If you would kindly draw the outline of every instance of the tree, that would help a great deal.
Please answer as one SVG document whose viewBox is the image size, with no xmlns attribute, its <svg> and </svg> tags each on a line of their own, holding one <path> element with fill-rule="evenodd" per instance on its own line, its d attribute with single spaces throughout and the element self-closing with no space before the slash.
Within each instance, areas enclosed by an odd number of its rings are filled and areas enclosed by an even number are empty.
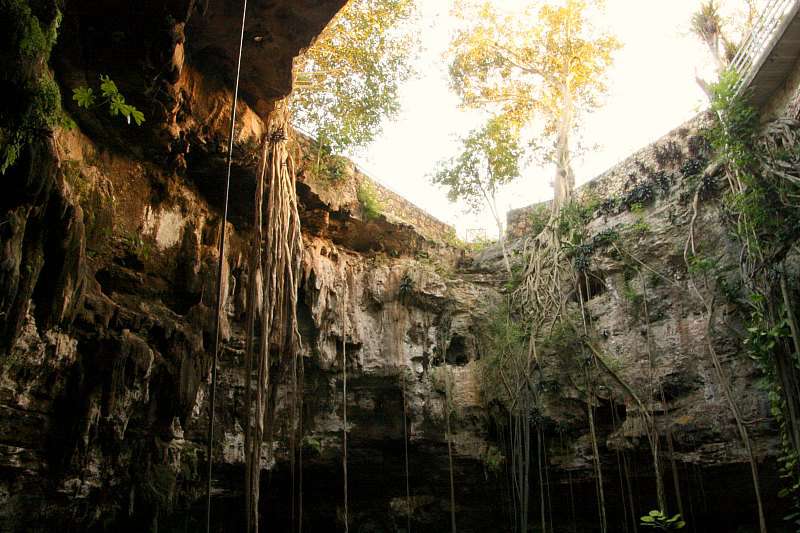
<svg viewBox="0 0 800 533">
<path fill-rule="evenodd" d="M 690 30 L 703 43 L 714 63 L 716 77 L 720 76 L 729 66 L 733 60 L 740 46 L 740 41 L 746 38 L 752 28 L 758 13 L 759 4 L 757 0 L 745 0 L 734 13 L 732 17 L 723 17 L 723 4 L 718 0 L 707 0 L 701 4 L 697 11 L 693 14 L 690 23 Z M 696 81 L 706 94 L 709 100 L 713 99 L 711 84 L 695 73 Z"/>
<path fill-rule="evenodd" d="M 325 29 L 317 40 L 299 59 L 295 68 L 296 80 L 291 104 L 295 124 L 312 132 L 317 138 L 321 149 L 340 153 L 348 149 L 360 148 L 372 141 L 379 132 L 384 118 L 395 116 L 399 109 L 399 87 L 413 75 L 412 61 L 415 44 L 412 21 L 415 13 L 414 0 L 351 0 Z"/>
<path fill-rule="evenodd" d="M 447 187 L 449 199 L 454 202 L 460 200 L 464 201 L 472 211 L 478 212 L 487 206 L 496 222 L 506 268 L 510 273 L 510 265 L 506 251 L 502 219 L 496 203 L 498 189 L 519 177 L 519 161 L 523 154 L 519 141 L 519 132 L 516 127 L 501 118 L 496 117 L 491 119 L 482 127 L 474 130 L 461 140 L 460 153 L 456 156 L 441 162 L 432 179 L 433 183 Z"/>
<path fill-rule="evenodd" d="M 612 61 L 612 53 L 620 46 L 615 38 L 596 29 L 589 19 L 589 9 L 586 0 L 567 0 L 562 4 L 546 3 L 537 9 L 530 5 L 520 13 L 500 13 L 489 0 L 460 0 L 460 10 L 467 25 L 458 32 L 451 44 L 452 59 L 450 66 L 451 86 L 460 95 L 465 106 L 484 109 L 521 128 L 538 126 L 539 142 L 530 145 L 545 160 L 555 164 L 553 215 L 557 215 L 561 207 L 570 201 L 574 184 L 572 162 L 574 137 L 580 125 L 582 115 L 596 106 L 598 97 L 606 91 L 604 80 L 605 74 Z"/>
<path fill-rule="evenodd" d="M 708 50 L 714 62 L 718 72 L 722 71 L 732 58 L 731 54 L 726 52 L 732 48 L 730 40 L 724 35 L 722 27 L 723 25 L 718 4 L 716 0 L 711 0 L 702 3 L 698 11 L 693 14 L 691 21 L 691 31 L 701 40 Z"/>
</svg>

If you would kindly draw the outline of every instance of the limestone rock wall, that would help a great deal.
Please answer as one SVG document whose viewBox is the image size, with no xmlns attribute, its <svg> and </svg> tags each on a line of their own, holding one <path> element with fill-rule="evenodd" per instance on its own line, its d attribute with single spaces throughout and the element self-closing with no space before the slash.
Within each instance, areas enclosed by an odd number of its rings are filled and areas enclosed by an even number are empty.
<svg viewBox="0 0 800 533">
<path fill-rule="evenodd" d="M 706 118 L 700 116 L 639 151 L 578 190 L 576 197 L 588 215 L 583 242 L 568 252 L 567 260 L 578 268 L 582 289 L 573 294 L 566 313 L 579 313 L 579 301 L 587 311 L 590 333 L 608 366 L 639 395 L 658 427 L 663 455 L 662 465 L 671 507 L 677 507 L 673 476 L 681 489 L 685 515 L 696 527 L 725 532 L 756 521 L 746 453 L 722 388 L 728 380 L 736 403 L 745 420 L 760 470 L 762 491 L 771 517 L 786 514 L 786 503 L 776 496 L 781 487 L 776 465 L 780 452 L 777 425 L 771 416 L 768 395 L 759 384 L 762 375 L 748 355 L 744 342 L 749 311 L 738 291 L 739 248 L 728 231 L 721 196 L 727 185 L 719 169 L 715 167 L 699 132 Z M 592 475 L 592 453 L 586 409 L 592 405 L 598 425 L 598 437 L 612 500 L 630 500 L 627 506 L 643 512 L 654 505 L 654 472 L 646 457 L 650 447 L 640 406 L 614 380 L 600 372 L 601 385 L 592 396 L 587 395 L 579 344 L 547 353 L 541 358 L 542 416 L 550 438 L 551 489 L 562 495 L 569 494 L 576 480 Z M 509 248 L 516 269 L 525 269 L 523 252 L 534 237 L 532 214 L 542 207 L 533 206 L 509 213 Z M 472 268 L 489 273 L 501 268 L 501 251 L 495 246 L 478 255 Z M 724 513 L 724 519 L 701 510 L 687 511 L 686 501 L 702 499 Z M 710 481 L 730 485 L 734 476 L 740 489 L 724 496 L 722 491 L 704 492 Z M 686 263 L 685 247 L 694 246 L 703 264 Z M 624 523 L 625 505 L 608 511 L 616 523 Z M 714 369 L 709 344 L 721 360 L 723 379 Z M 716 294 L 715 311 L 711 321 L 704 302 Z M 629 471 L 631 461 L 637 465 L 635 475 Z M 770 519 L 778 530 L 781 522 Z"/>
<path fill-rule="evenodd" d="M 452 243 L 456 240 L 454 228 L 421 209 L 392 190 L 382 185 L 367 175 L 355 164 L 343 158 L 333 156 L 333 160 L 339 164 L 337 176 L 330 176 L 330 171 L 324 168 L 326 161 L 322 162 L 321 169 L 317 172 L 318 145 L 303 132 L 296 131 L 298 150 L 295 159 L 299 162 L 300 180 L 311 185 L 320 196 L 321 200 L 333 208 L 337 209 L 348 208 L 356 217 L 363 218 L 362 209 L 359 203 L 358 194 L 360 188 L 366 187 L 376 200 L 381 215 L 396 225 L 407 225 L 413 228 L 415 232 L 429 240 L 445 243 Z"/>
<path fill-rule="evenodd" d="M 259 139 L 275 99 L 289 92 L 292 57 L 311 41 L 343 1 L 268 2 L 257 5 L 245 31 L 247 69 L 238 116 L 227 255 L 216 255 L 233 64 L 235 3 L 168 2 L 143 4 L 69 2 L 51 66 L 64 94 L 109 72 L 132 103 L 146 112 L 147 126 L 127 129 L 104 115 L 66 105 L 79 126 L 71 131 L 56 129 L 29 146 L 6 178 L 0 234 L 0 528 L 4 531 L 186 531 L 201 527 L 211 345 L 217 266 L 223 262 L 224 307 L 213 483 L 215 530 L 241 530 L 244 297 L 249 278 L 245 263 Z M 341 527 L 342 360 L 349 374 L 348 419 L 352 522 L 363 530 L 390 531 L 405 528 L 405 433 L 409 436 L 410 501 L 415 531 L 443 531 L 449 527 L 449 464 L 445 412 L 452 403 L 451 435 L 459 531 L 501 530 L 512 516 L 496 406 L 486 405 L 479 388 L 486 325 L 504 293 L 497 250 L 472 259 L 447 244 L 449 228 L 384 191 L 386 215 L 367 221 L 357 206 L 358 172 L 333 187 L 314 181 L 304 169 L 298 184 L 305 251 L 299 309 L 304 364 L 304 519 L 309 531 L 330 531 Z M 589 253 L 590 291 L 583 296 L 610 363 L 646 397 L 664 432 L 672 428 L 679 478 L 699 531 L 730 531 L 753 518 L 746 464 L 705 351 L 703 310 L 690 293 L 682 257 L 689 214 L 686 193 L 699 147 L 691 124 L 621 164 L 581 193 L 597 202 L 589 227 L 590 237 L 611 229 L 624 233 L 628 256 L 599 245 Z M 582 532 L 595 529 L 594 486 L 586 418 L 588 405 L 596 409 L 612 524 L 622 524 L 625 496 L 635 493 L 634 512 L 647 511 L 653 500 L 653 477 L 637 408 L 608 382 L 588 397 L 575 379 L 574 353 L 550 354 L 540 368 L 546 384 L 541 476 L 556 523 Z M 773 517 L 781 517 L 774 466 L 776 434 L 754 367 L 743 354 L 737 309 L 721 302 L 713 340 L 753 434 Z M 278 379 L 273 447 L 265 450 L 263 515 L 275 529 L 285 529 L 292 483 L 286 431 L 289 385 Z M 712 179 L 695 227 L 701 247 L 724 268 L 736 260 L 720 223 Z M 523 214 L 512 215 L 510 247 L 517 263 L 530 229 Z M 632 490 L 618 490 L 622 465 L 628 468 Z M 655 375 L 649 372 L 650 351 L 659 362 Z"/>
<path fill-rule="evenodd" d="M 702 154 L 705 144 L 701 136 L 701 130 L 709 121 L 709 117 L 702 113 L 666 134 L 654 142 L 642 148 L 583 185 L 576 192 L 576 198 L 580 201 L 599 204 L 632 191 L 643 177 L 651 178 L 656 189 L 668 188 L 675 175 L 682 176 L 688 172 L 695 172 L 695 168 L 683 168 L 683 165 L 699 165 L 706 164 Z M 506 222 L 508 239 L 518 239 L 529 234 L 533 225 L 532 215 L 549 203 L 545 202 L 512 210 L 507 213 Z"/>
</svg>

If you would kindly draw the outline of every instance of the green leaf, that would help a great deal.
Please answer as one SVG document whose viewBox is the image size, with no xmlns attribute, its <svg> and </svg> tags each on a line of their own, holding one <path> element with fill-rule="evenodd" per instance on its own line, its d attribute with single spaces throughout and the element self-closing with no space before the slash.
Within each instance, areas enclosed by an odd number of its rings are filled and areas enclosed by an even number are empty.
<svg viewBox="0 0 800 533">
<path fill-rule="evenodd" d="M 124 116 L 128 116 L 130 113 L 126 104 L 124 98 L 121 94 L 117 93 L 112 98 L 109 103 L 109 111 L 112 116 L 116 116 L 121 113 Z"/>
<path fill-rule="evenodd" d="M 95 97 L 91 88 L 84 86 L 82 86 L 77 88 L 73 89 L 73 100 L 76 101 L 79 107 L 88 108 L 92 107 L 95 103 Z"/>
<path fill-rule="evenodd" d="M 675 525 L 675 529 L 681 529 L 685 527 L 686 526 L 686 522 L 684 521 L 680 521 Z"/>
<path fill-rule="evenodd" d="M 109 75 L 101 75 L 100 77 L 101 83 L 100 87 L 103 97 L 113 99 L 116 95 L 120 95 L 118 89 L 114 81 L 110 79 Z"/>
<path fill-rule="evenodd" d="M 651 523 L 655 521 L 655 518 L 651 516 L 642 516 L 641 519 L 641 521 L 647 523 Z"/>
<path fill-rule="evenodd" d="M 145 121 L 144 114 L 136 108 L 130 105 L 131 109 L 131 115 L 133 119 L 137 126 L 139 126 Z"/>
<path fill-rule="evenodd" d="M 293 118 L 297 124 L 311 130 L 315 136 L 338 153 L 367 145 L 380 133 L 383 119 L 396 116 L 400 108 L 399 88 L 414 72 L 413 56 L 418 47 L 418 38 L 414 21 L 417 1 L 413 0 L 351 0 L 331 22 L 315 43 L 297 60 L 295 89 L 292 96 Z"/>
<path fill-rule="evenodd" d="M 652 510 L 647 514 L 652 517 L 659 517 L 663 515 L 664 514 L 660 511 L 658 510 Z"/>
</svg>

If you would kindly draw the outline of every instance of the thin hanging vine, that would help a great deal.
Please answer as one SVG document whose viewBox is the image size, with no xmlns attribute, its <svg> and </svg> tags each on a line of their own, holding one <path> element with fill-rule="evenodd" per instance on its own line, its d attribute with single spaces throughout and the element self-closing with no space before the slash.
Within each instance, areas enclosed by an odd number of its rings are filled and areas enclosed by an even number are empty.
<svg viewBox="0 0 800 533">
<path fill-rule="evenodd" d="M 408 408 L 405 356 L 403 349 L 403 336 L 401 315 L 404 311 L 404 306 L 408 301 L 414 286 L 414 281 L 409 274 L 405 273 L 399 280 L 397 294 L 393 304 L 394 327 L 393 336 L 395 353 L 400 379 L 403 408 L 403 449 L 405 485 L 406 523 L 406 532 L 411 533 L 411 526 L 412 508 L 410 484 L 409 447 Z M 427 353 L 427 335 L 425 335 L 423 351 Z"/>
</svg>

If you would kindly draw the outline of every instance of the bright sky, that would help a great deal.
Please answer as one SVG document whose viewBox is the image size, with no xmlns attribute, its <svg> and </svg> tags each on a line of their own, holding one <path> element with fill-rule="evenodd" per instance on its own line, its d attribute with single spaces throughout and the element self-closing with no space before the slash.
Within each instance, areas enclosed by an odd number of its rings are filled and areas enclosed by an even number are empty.
<svg viewBox="0 0 800 533">
<path fill-rule="evenodd" d="M 693 79 L 696 66 L 703 72 L 709 67 L 704 50 L 687 29 L 691 15 L 697 8 L 700 0 L 608 0 L 606 9 L 609 29 L 623 45 L 609 73 L 609 92 L 603 107 L 589 116 L 585 126 L 586 145 L 598 147 L 574 164 L 578 185 L 584 183 L 641 147 L 655 140 L 694 115 L 703 105 L 704 95 Z M 464 238 L 467 230 L 485 228 L 487 237 L 496 238 L 496 227 L 488 211 L 476 215 L 465 212 L 465 206 L 448 202 L 445 190 L 430 184 L 429 177 L 438 161 L 455 155 L 457 138 L 479 124 L 478 115 L 458 109 L 458 98 L 448 89 L 446 50 L 456 21 L 450 13 L 451 0 L 418 0 L 421 12 L 420 36 L 423 48 L 419 64 L 420 75 L 402 88 L 402 110 L 397 120 L 385 123 L 383 135 L 355 160 L 371 176 L 440 219 L 455 226 L 460 237 Z M 552 198 L 551 180 L 553 168 L 527 168 L 518 180 L 499 195 L 498 206 L 502 212 Z M 518 0 L 494 0 L 503 5 L 522 3 Z"/>
</svg>

